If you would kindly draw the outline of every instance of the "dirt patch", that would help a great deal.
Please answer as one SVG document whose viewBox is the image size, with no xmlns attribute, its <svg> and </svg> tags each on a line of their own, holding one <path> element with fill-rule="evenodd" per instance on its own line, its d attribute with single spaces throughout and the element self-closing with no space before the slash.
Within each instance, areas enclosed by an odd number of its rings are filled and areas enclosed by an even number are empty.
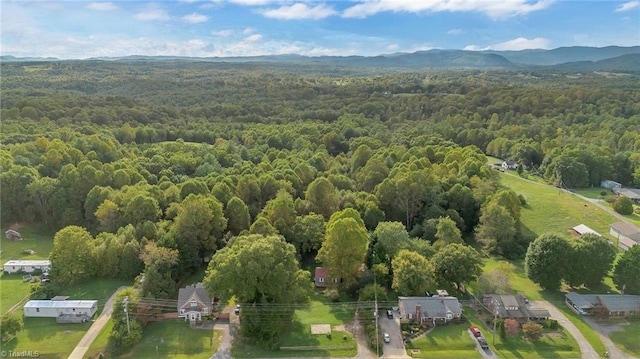
<svg viewBox="0 0 640 359">
<path fill-rule="evenodd" d="M 329 324 L 312 324 L 311 327 L 311 334 L 330 334 L 331 332 L 331 325 Z"/>
</svg>

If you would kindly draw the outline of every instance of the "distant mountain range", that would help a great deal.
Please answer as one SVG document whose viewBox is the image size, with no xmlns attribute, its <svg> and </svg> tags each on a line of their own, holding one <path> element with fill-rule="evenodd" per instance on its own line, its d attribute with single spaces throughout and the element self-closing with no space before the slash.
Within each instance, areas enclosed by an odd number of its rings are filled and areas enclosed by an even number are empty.
<svg viewBox="0 0 640 359">
<path fill-rule="evenodd" d="M 498 68 L 502 69 L 535 67 L 542 68 L 557 68 L 582 71 L 592 70 L 615 71 L 640 71 L 640 46 L 628 47 L 609 46 L 600 48 L 592 47 L 563 47 L 550 50 L 494 51 L 438 50 L 420 51 L 412 53 L 399 53 L 369 57 L 363 56 L 328 56 L 312 57 L 297 55 L 280 55 L 241 57 L 205 57 L 145 56 L 136 56 L 93 58 L 89 60 L 118 61 L 183 61 L 245 63 L 280 63 L 358 67 L 393 68 L 403 69 L 448 68 Z M 21 58 L 10 56 L 0 56 L 1 62 L 30 61 L 62 61 L 54 58 Z"/>
</svg>

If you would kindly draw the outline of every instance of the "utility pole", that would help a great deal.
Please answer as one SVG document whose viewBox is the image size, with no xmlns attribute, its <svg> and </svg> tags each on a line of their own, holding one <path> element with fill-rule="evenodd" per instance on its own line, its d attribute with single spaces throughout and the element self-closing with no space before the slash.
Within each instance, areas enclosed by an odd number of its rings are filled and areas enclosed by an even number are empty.
<svg viewBox="0 0 640 359">
<path fill-rule="evenodd" d="M 128 333 L 130 333 L 130 326 L 128 308 L 128 302 L 129 298 L 127 295 L 123 300 L 124 310 L 125 315 L 126 313 L 127 329 Z"/>
<path fill-rule="evenodd" d="M 375 273 L 374 275 L 374 307 L 375 327 L 376 349 L 376 358 L 379 358 L 379 343 L 378 324 L 378 312 L 377 291 L 377 287 Z"/>
<path fill-rule="evenodd" d="M 496 329 L 497 320 L 498 310 L 496 306 L 495 310 L 494 317 L 493 339 L 493 345 L 495 348 L 495 338 L 497 334 Z"/>
</svg>

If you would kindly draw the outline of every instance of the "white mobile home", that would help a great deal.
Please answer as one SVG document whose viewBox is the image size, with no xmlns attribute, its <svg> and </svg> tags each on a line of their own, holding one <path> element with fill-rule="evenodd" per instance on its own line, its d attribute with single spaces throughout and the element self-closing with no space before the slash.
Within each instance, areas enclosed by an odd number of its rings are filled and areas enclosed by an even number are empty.
<svg viewBox="0 0 640 359">
<path fill-rule="evenodd" d="M 32 273 L 37 270 L 41 270 L 43 272 L 48 272 L 51 268 L 51 264 L 50 260 L 9 260 L 4 264 L 3 269 L 5 273 L 20 273 L 18 272 L 27 273 Z"/>
<path fill-rule="evenodd" d="M 24 306 L 24 317 L 49 317 L 56 318 L 65 315 L 84 315 L 91 317 L 97 312 L 97 300 L 29 300 Z"/>
</svg>

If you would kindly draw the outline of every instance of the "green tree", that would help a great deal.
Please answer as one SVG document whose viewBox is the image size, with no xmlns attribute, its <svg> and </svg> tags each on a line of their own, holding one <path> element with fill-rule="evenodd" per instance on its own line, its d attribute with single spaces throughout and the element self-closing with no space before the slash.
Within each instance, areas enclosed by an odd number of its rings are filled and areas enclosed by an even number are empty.
<svg viewBox="0 0 640 359">
<path fill-rule="evenodd" d="M 426 258 L 415 252 L 407 250 L 401 250 L 392 260 L 393 277 L 392 288 L 400 294 L 406 296 L 422 296 L 427 290 L 435 285 L 435 280 L 433 268 L 431 264 Z"/>
<path fill-rule="evenodd" d="M 321 214 L 326 218 L 329 218 L 332 214 L 338 210 L 339 199 L 334 186 L 329 180 L 323 177 L 319 177 L 310 183 L 305 193 L 305 199 L 310 202 L 315 212 Z"/>
<path fill-rule="evenodd" d="M 509 277 L 514 273 L 515 266 L 508 262 L 500 262 L 496 268 L 482 274 L 478 280 L 478 285 L 483 293 L 492 294 L 509 294 L 513 292 Z"/>
<path fill-rule="evenodd" d="M 325 267 L 329 268 L 331 278 L 342 278 L 342 287 L 347 287 L 355 282 L 359 275 L 366 256 L 369 239 L 364 224 L 357 211 L 353 209 L 346 209 L 333 214 L 328 223 L 324 241 L 318 253 L 317 260 L 323 263 Z"/>
<path fill-rule="evenodd" d="M 571 241 L 572 251 L 568 257 L 570 257 L 569 264 L 569 268 L 566 273 L 566 279 L 569 284 L 575 287 L 585 284 L 590 287 L 598 285 L 611 268 L 616 255 L 616 250 L 607 241 L 595 234 L 585 234 Z"/>
<path fill-rule="evenodd" d="M 447 217 L 440 217 L 437 224 L 435 238 L 443 243 L 448 244 L 457 243 L 464 244 L 461 233 L 456 224 L 451 218 Z"/>
<path fill-rule="evenodd" d="M 388 296 L 387 289 L 379 284 L 369 284 L 360 290 L 360 293 L 358 299 L 359 302 L 374 302 L 377 298 L 377 301 L 382 302 L 388 301 Z"/>
<path fill-rule="evenodd" d="M 6 312 L 0 320 L 0 342 L 5 342 L 16 336 L 23 328 L 23 321 L 22 316 L 17 313 L 19 312 Z"/>
<path fill-rule="evenodd" d="M 139 297 L 136 291 L 132 288 L 128 288 L 116 294 L 114 301 L 112 318 L 113 326 L 108 338 L 107 347 L 110 353 L 117 355 L 122 354 L 127 352 L 142 339 L 142 326 L 131 312 L 134 312 L 139 302 Z"/>
<path fill-rule="evenodd" d="M 477 252 L 472 248 L 458 243 L 454 243 L 441 249 L 432 257 L 432 261 L 437 282 L 444 284 L 453 283 L 459 288 L 462 283 L 476 280 L 482 272 L 482 262 Z"/>
<path fill-rule="evenodd" d="M 321 246 L 325 236 L 326 224 L 323 215 L 312 213 L 308 215 L 296 217 L 296 220 L 292 230 L 292 235 L 291 242 L 296 248 L 299 255 L 302 256 L 312 253 L 317 253 Z"/>
<path fill-rule="evenodd" d="M 251 338 L 252 342 L 264 346 L 270 346 L 277 342 L 281 330 L 289 324 L 293 315 L 292 305 L 307 301 L 311 285 L 309 272 L 299 269 L 295 248 L 277 236 L 248 235 L 237 237 L 231 246 L 222 249 L 214 255 L 205 274 L 204 285 L 212 296 L 220 297 L 223 304 L 233 296 L 241 303 L 242 318 L 241 329 L 243 336 Z"/>
<path fill-rule="evenodd" d="M 114 233 L 120 225 L 121 219 L 121 212 L 118 205 L 112 201 L 107 199 L 100 204 L 95 212 L 95 216 L 98 222 L 98 230 L 106 232 Z"/>
<path fill-rule="evenodd" d="M 522 325 L 522 329 L 524 337 L 528 340 L 535 342 L 540 340 L 542 338 L 543 332 L 543 326 L 540 324 L 533 322 L 527 322 Z"/>
<path fill-rule="evenodd" d="M 615 265 L 613 273 L 613 280 L 619 290 L 623 291 L 626 294 L 631 294 L 640 295 L 640 245 L 636 245 L 624 252 Z"/>
<path fill-rule="evenodd" d="M 476 229 L 476 234 L 479 241 L 483 244 L 484 248 L 492 254 L 502 255 L 508 258 L 512 258 L 519 253 L 523 252 L 522 248 L 518 248 L 518 244 L 515 239 L 516 233 L 515 219 L 507 209 L 495 202 L 491 202 L 483 208 L 479 226 Z"/>
<path fill-rule="evenodd" d="M 285 190 L 280 190 L 277 194 L 275 198 L 268 201 L 259 216 L 264 216 L 278 231 L 282 235 L 291 243 L 292 237 L 292 229 L 296 221 L 296 213 L 292 196 Z"/>
<path fill-rule="evenodd" d="M 379 222 L 374 232 L 374 235 L 376 239 L 374 250 L 374 255 L 385 263 L 390 264 L 392 260 L 400 250 L 409 248 L 410 244 L 410 238 L 405 226 L 399 222 Z"/>
<path fill-rule="evenodd" d="M 633 202 L 628 198 L 624 196 L 619 196 L 612 205 L 614 210 L 619 213 L 623 215 L 629 215 L 633 214 Z"/>
<path fill-rule="evenodd" d="M 98 264 L 95 260 L 93 251 L 94 241 L 91 235 L 86 229 L 76 226 L 67 226 L 56 233 L 54 237 L 53 249 L 50 254 L 52 279 L 62 285 L 69 285 L 82 282 L 91 278 L 95 275 Z"/>
<path fill-rule="evenodd" d="M 159 246 L 152 242 L 148 242 L 141 255 L 143 261 L 145 265 L 144 271 L 141 276 L 142 281 L 141 290 L 142 297 L 163 298 L 169 298 L 175 291 L 176 282 L 173 277 L 178 261 L 179 255 L 177 250 L 167 248 Z"/>
<path fill-rule="evenodd" d="M 238 197 L 234 196 L 227 203 L 225 210 L 225 216 L 228 220 L 227 228 L 232 234 L 237 235 L 244 230 L 248 230 L 250 226 L 250 217 L 249 210 L 245 203 Z"/>
<path fill-rule="evenodd" d="M 555 290 L 559 289 L 568 269 L 567 254 L 571 253 L 572 249 L 567 239 L 557 234 L 548 233 L 540 236 L 530 244 L 526 253 L 525 262 L 525 271 L 527 276 L 542 287 L 549 290 Z"/>
</svg>

